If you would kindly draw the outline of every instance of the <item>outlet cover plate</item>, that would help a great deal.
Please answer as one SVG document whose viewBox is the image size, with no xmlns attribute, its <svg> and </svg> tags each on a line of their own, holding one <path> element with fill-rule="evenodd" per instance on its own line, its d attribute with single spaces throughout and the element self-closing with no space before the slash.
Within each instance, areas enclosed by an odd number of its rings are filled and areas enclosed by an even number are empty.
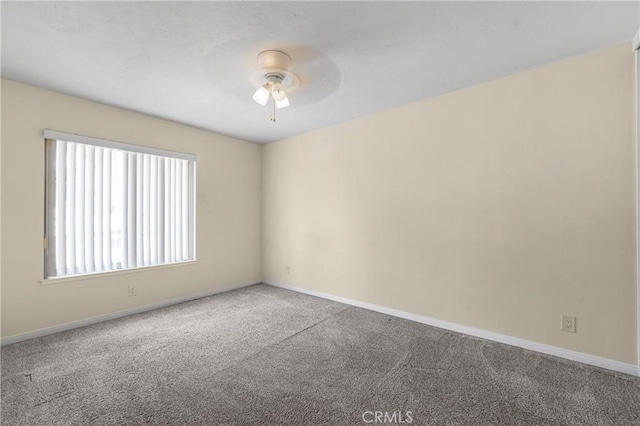
<svg viewBox="0 0 640 426">
<path fill-rule="evenodd" d="M 576 333 L 576 324 L 577 320 L 576 317 L 566 316 L 568 315 L 563 315 L 562 318 L 562 322 L 561 327 L 562 331 L 574 333 Z"/>
</svg>

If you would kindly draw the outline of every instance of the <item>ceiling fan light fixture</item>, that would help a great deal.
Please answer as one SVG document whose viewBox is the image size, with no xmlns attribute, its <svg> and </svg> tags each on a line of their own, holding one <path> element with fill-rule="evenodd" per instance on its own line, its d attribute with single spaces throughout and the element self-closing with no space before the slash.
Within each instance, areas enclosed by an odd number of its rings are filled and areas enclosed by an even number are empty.
<svg viewBox="0 0 640 426">
<path fill-rule="evenodd" d="M 272 95 L 275 101 L 281 101 L 287 98 L 287 94 L 282 84 L 278 82 L 272 85 Z"/>
<path fill-rule="evenodd" d="M 290 105 L 287 97 L 283 98 L 285 99 L 279 100 L 275 100 L 276 107 L 279 109 L 287 107 Z"/>
<path fill-rule="evenodd" d="M 258 104 L 265 106 L 273 97 L 273 107 L 271 121 L 275 123 L 275 110 L 290 106 L 290 102 L 288 98 L 288 93 L 296 89 L 300 82 L 299 78 L 291 71 L 291 57 L 283 52 L 275 50 L 266 50 L 259 53 L 257 57 L 258 67 L 250 76 L 250 81 L 257 86 L 261 84 L 254 94 L 253 98 Z"/>
<path fill-rule="evenodd" d="M 268 101 L 269 97 L 271 91 L 270 90 L 269 83 L 265 83 L 265 84 L 257 89 L 253 96 L 253 99 L 259 104 L 263 106 L 265 106 Z"/>
</svg>

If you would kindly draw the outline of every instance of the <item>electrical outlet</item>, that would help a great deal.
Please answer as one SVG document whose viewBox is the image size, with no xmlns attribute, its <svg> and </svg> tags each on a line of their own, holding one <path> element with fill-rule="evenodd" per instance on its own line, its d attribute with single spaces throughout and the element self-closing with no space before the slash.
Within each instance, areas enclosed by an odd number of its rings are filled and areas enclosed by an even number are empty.
<svg viewBox="0 0 640 426">
<path fill-rule="evenodd" d="M 128 296 L 136 296 L 137 294 L 137 287 L 133 285 L 129 285 L 128 290 Z"/>
<path fill-rule="evenodd" d="M 561 327 L 562 331 L 574 333 L 576 333 L 576 321 L 577 321 L 576 317 L 572 317 L 564 315 L 562 317 L 562 322 Z"/>
<path fill-rule="evenodd" d="M 285 269 L 285 271 L 286 275 L 290 275 L 291 271 L 291 269 L 288 265 Z"/>
</svg>

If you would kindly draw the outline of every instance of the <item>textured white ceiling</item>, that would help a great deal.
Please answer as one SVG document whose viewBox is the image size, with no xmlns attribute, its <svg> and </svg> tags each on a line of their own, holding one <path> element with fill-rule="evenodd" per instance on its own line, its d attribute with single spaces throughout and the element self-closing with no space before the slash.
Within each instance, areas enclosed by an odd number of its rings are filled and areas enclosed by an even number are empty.
<svg viewBox="0 0 640 426">
<path fill-rule="evenodd" d="M 2 2 L 2 77 L 176 121 L 254 142 L 268 142 L 486 81 L 559 59 L 631 40 L 638 27 L 638 2 L 55 2 Z M 290 52 L 303 84 L 290 97 L 292 107 L 278 111 L 278 122 L 269 122 L 269 110 L 250 99 L 255 88 L 248 83 L 258 51 L 276 47 Z"/>
</svg>

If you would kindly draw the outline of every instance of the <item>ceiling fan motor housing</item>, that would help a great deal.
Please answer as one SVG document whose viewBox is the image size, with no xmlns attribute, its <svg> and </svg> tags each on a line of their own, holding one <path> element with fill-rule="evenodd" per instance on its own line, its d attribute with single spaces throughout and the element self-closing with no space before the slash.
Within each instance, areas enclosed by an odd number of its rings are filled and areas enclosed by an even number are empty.
<svg viewBox="0 0 640 426">
<path fill-rule="evenodd" d="M 285 70 L 289 69 L 291 65 L 291 58 L 286 53 L 276 50 L 266 50 L 259 53 L 257 57 L 257 61 L 260 68 L 273 68 Z"/>
</svg>

